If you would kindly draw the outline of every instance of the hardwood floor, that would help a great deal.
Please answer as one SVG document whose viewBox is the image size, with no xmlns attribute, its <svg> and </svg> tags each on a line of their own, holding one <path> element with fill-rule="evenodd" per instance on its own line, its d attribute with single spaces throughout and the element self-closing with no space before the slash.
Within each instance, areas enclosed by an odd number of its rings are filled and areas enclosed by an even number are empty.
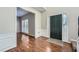
<svg viewBox="0 0 79 59">
<path fill-rule="evenodd" d="M 72 45 L 69 43 L 63 42 L 63 45 L 62 46 L 52 43 L 48 42 L 48 38 L 42 36 L 37 38 L 36 40 L 33 36 L 28 35 L 24 33 L 18 33 L 17 36 L 17 47 L 14 48 L 7 51 L 5 52 L 72 52 Z"/>
<path fill-rule="evenodd" d="M 45 37 L 40 36 L 42 37 L 38 37 L 36 40 L 35 38 L 23 33 L 18 33 L 17 38 L 17 47 L 14 48 L 7 51 L 8 52 L 61 52 L 62 50 L 62 46 L 57 45 L 53 43 L 51 43 L 47 41 L 49 39 Z"/>
<path fill-rule="evenodd" d="M 74 52 L 72 46 L 72 44 L 70 43 L 63 42 L 62 52 Z"/>
</svg>

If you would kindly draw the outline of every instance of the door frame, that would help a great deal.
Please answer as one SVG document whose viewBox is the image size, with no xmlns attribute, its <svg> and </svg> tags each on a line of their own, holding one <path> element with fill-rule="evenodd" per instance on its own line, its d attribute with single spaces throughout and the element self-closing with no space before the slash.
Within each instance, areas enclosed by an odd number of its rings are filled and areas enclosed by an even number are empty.
<svg viewBox="0 0 79 59">
<path fill-rule="evenodd" d="M 40 12 L 35 9 L 31 7 L 20 7 L 23 9 L 27 11 L 31 12 L 35 14 L 35 38 L 37 38 L 41 36 L 41 25 L 38 24 L 41 24 L 41 12 Z"/>
<path fill-rule="evenodd" d="M 62 14 L 62 40 L 63 42 L 67 42 L 70 43 L 68 33 L 68 28 L 69 24 L 68 21 L 68 17 L 67 20 L 67 26 L 66 24 L 67 28 L 66 31 L 67 29 L 66 34 L 66 39 L 64 35 L 65 35 L 63 23 L 64 22 L 64 18 L 63 15 L 67 15 L 66 16 L 68 15 L 64 13 L 60 13 L 51 15 L 50 14 L 47 18 L 47 32 L 49 40 L 50 40 L 50 16 L 54 16 L 55 15 Z"/>
<path fill-rule="evenodd" d="M 36 13 L 34 12 L 30 9 L 29 8 L 31 7 L 25 7 L 27 8 L 21 7 L 20 8 L 22 9 L 29 12 L 34 14 L 34 17 L 36 17 Z M 20 29 L 22 33 L 22 20 L 20 20 L 21 24 L 21 28 Z M 35 35 L 28 34 L 35 37 L 37 35 L 33 34 Z M 17 13 L 17 6 L 16 8 L 16 15 Z M 29 30 L 29 24 L 28 26 L 28 32 Z M 34 26 L 35 28 L 35 23 Z M 34 20 L 36 20 L 35 18 Z M 17 19 L 17 16 L 16 17 Z M 17 22 L 17 21 L 16 20 L 16 22 Z M 16 30 L 17 30 L 17 29 L 16 28 Z M 35 33 L 35 30 L 34 31 Z"/>
</svg>

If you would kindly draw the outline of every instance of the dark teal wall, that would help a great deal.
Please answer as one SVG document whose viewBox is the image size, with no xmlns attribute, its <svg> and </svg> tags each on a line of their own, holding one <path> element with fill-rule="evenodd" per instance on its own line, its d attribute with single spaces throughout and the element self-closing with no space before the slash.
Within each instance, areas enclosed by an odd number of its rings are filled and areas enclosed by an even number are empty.
<svg viewBox="0 0 79 59">
<path fill-rule="evenodd" d="M 62 14 L 58 14 L 60 15 L 50 16 L 50 37 L 53 38 L 62 40 Z"/>
</svg>

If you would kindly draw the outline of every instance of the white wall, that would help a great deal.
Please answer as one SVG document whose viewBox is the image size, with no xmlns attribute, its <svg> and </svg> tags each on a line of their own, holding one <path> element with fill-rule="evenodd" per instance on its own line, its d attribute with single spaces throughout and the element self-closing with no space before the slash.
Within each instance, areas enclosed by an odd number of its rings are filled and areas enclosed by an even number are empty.
<svg viewBox="0 0 79 59">
<path fill-rule="evenodd" d="M 16 32 L 16 8 L 8 7 L 0 7 L 0 33 L 11 33 L 14 32 L 12 33 Z"/>
<path fill-rule="evenodd" d="M 17 32 L 16 27 L 16 20 L 17 22 L 16 15 L 16 8 L 14 7 L 0 7 L 0 51 L 5 51 L 13 48 L 16 47 L 16 30 Z"/>
<path fill-rule="evenodd" d="M 30 7 L 20 7 L 23 8 L 25 10 L 26 10 L 35 14 L 35 36 L 36 38 L 40 36 L 41 34 L 41 13 L 38 11 Z"/>
<path fill-rule="evenodd" d="M 52 7 L 51 9 L 51 7 L 47 8 L 47 11 L 43 13 L 42 14 L 42 19 L 41 24 L 42 26 L 41 27 L 43 31 L 44 29 L 46 32 L 43 33 L 47 34 L 48 37 L 48 32 L 46 30 L 47 30 L 47 17 L 51 15 L 54 15 L 64 13 L 68 16 L 68 22 L 69 22 L 68 26 L 68 30 L 69 40 L 77 40 L 78 36 L 78 21 L 77 17 L 79 16 L 79 8 L 74 8 L 68 7 L 70 8 L 57 7 Z"/>
</svg>

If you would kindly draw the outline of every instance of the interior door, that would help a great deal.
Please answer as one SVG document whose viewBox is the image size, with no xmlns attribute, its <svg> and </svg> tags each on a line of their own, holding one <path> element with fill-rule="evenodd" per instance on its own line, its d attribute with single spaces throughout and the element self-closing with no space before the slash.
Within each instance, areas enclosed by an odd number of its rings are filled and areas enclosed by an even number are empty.
<svg viewBox="0 0 79 59">
<path fill-rule="evenodd" d="M 59 39 L 62 40 L 62 14 L 58 14 L 60 15 L 50 16 L 50 37 L 55 39 Z"/>
</svg>

